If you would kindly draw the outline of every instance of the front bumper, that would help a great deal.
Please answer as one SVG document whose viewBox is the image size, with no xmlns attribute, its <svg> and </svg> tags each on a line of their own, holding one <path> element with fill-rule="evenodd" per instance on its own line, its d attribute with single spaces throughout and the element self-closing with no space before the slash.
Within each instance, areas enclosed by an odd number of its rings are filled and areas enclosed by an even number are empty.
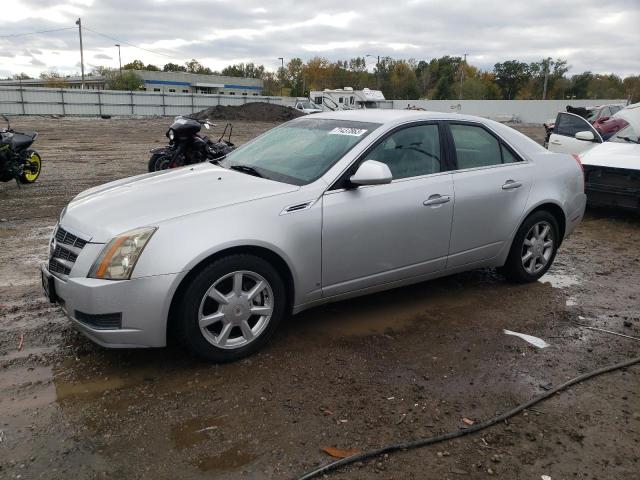
<svg viewBox="0 0 640 480">
<path fill-rule="evenodd" d="M 174 286 L 179 279 L 179 274 L 158 275 L 122 281 L 116 281 L 79 277 L 73 277 L 63 280 L 49 272 L 47 264 L 41 266 L 43 285 L 47 291 L 53 288 L 54 293 L 49 297 L 59 304 L 78 330 L 99 345 L 111 348 L 128 348 L 161 347 L 166 345 L 166 329 L 168 312 Z M 88 318 L 109 319 L 119 318 L 119 322 L 88 322 Z"/>
</svg>

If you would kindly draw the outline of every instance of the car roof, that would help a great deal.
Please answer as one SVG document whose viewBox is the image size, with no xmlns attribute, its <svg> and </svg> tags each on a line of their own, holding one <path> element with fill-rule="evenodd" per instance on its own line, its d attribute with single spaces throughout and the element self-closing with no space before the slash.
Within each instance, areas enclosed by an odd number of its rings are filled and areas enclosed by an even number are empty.
<svg viewBox="0 0 640 480">
<path fill-rule="evenodd" d="M 459 114 L 428 111 L 385 109 L 355 109 L 353 110 L 345 110 L 325 112 L 314 115 L 314 118 L 318 118 L 340 120 L 346 120 L 358 122 L 369 122 L 383 124 L 398 123 L 402 123 L 406 121 L 435 120 L 465 120 L 480 121 L 486 124 L 489 120 L 479 117 Z"/>
</svg>

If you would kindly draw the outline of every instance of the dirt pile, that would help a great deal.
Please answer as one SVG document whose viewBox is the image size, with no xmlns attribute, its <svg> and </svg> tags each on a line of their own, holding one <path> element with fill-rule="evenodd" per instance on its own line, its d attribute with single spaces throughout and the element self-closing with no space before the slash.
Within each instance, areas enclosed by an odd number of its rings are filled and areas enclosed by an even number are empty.
<svg viewBox="0 0 640 480">
<path fill-rule="evenodd" d="M 211 119 L 220 120 L 268 121 L 287 121 L 298 117 L 305 114 L 293 108 L 289 107 L 261 102 L 253 102 L 238 106 L 223 106 L 219 105 L 205 109 L 190 116 L 199 120 Z"/>
</svg>

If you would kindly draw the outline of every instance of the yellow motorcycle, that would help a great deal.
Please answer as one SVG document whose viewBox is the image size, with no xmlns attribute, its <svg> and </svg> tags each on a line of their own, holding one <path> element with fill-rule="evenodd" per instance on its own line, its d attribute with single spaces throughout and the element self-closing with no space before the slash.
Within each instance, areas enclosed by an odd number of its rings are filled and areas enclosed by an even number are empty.
<svg viewBox="0 0 640 480">
<path fill-rule="evenodd" d="M 6 116 L 0 115 L 7 123 L 7 127 L 0 130 L 0 181 L 5 182 L 15 179 L 18 183 L 33 183 L 39 177 L 42 166 L 42 159 L 39 153 L 30 148 L 37 137 L 37 132 L 16 132 L 11 127 L 9 119 Z"/>
</svg>

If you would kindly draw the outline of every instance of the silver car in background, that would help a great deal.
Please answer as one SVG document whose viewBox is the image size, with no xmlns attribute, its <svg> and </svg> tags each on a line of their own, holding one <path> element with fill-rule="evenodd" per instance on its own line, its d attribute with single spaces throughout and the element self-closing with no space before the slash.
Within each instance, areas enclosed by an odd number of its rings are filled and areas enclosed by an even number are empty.
<svg viewBox="0 0 640 480">
<path fill-rule="evenodd" d="M 49 262 L 42 266 L 42 283 L 50 299 L 60 304 L 76 326 L 92 340 L 106 347 L 162 347 L 170 336 L 178 338 L 193 352 L 211 361 L 231 361 L 253 353 L 270 338 L 282 318 L 320 304 L 397 287 L 480 267 L 500 267 L 508 279 L 519 282 L 534 282 L 550 268 L 560 244 L 578 225 L 586 208 L 581 165 L 569 155 L 551 153 L 518 131 L 489 120 L 464 115 L 409 111 L 361 110 L 314 114 L 280 125 L 234 151 L 218 164 L 207 163 L 120 180 L 82 192 L 64 209 L 51 240 Z"/>
</svg>

